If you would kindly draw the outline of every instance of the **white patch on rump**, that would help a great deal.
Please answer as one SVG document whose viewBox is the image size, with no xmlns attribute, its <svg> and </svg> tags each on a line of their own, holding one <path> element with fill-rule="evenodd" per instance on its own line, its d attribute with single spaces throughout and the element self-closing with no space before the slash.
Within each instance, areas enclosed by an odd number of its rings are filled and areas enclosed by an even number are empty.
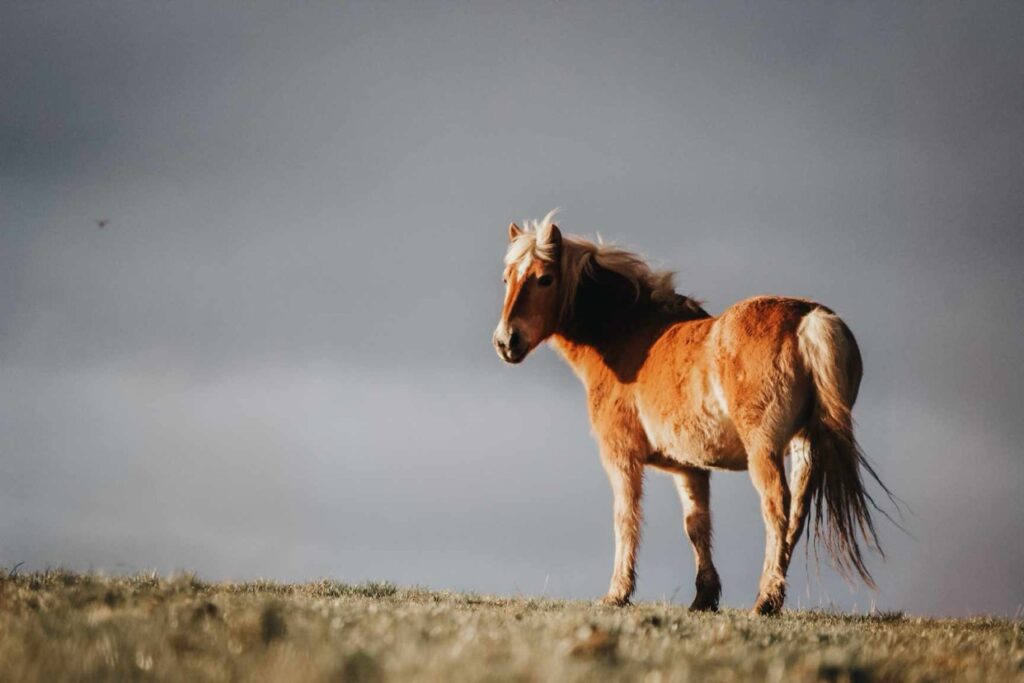
<svg viewBox="0 0 1024 683">
<path fill-rule="evenodd" d="M 717 403 L 717 406 L 721 416 L 728 418 L 729 416 L 724 391 L 717 373 L 712 369 L 708 374 L 711 393 Z"/>
</svg>

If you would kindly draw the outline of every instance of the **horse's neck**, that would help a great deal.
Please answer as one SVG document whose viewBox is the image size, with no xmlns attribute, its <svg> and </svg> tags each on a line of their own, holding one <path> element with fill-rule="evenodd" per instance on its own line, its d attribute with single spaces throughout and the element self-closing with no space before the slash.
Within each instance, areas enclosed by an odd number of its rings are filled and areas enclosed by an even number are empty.
<svg viewBox="0 0 1024 683">
<path fill-rule="evenodd" d="M 627 289 L 623 288 L 623 283 L 591 282 L 581 287 L 570 317 L 561 324 L 552 338 L 552 344 L 589 388 L 598 378 L 607 378 L 613 381 L 629 382 L 634 379 L 649 347 L 674 320 L 658 305 L 652 302 L 649 291 L 641 291 L 639 297 L 629 284 Z"/>
<path fill-rule="evenodd" d="M 584 343 L 573 341 L 555 332 L 550 339 L 550 344 L 563 358 L 588 389 L 604 376 L 611 376 L 611 372 L 601 355 L 594 347 Z"/>
</svg>

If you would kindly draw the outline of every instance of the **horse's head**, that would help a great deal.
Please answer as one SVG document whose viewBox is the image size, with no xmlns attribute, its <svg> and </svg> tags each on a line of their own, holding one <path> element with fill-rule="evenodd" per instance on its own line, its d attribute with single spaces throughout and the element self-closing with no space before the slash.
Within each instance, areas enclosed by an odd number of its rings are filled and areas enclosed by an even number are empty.
<svg viewBox="0 0 1024 683">
<path fill-rule="evenodd" d="M 506 287 L 502 316 L 493 336 L 493 343 L 499 356 L 508 363 L 519 363 L 538 345 L 554 333 L 562 313 L 563 299 L 560 292 L 563 242 L 559 229 L 550 221 L 551 213 L 544 221 L 535 223 L 534 230 L 522 230 L 514 223 L 509 226 L 509 243 L 505 261 L 504 280 Z"/>
</svg>

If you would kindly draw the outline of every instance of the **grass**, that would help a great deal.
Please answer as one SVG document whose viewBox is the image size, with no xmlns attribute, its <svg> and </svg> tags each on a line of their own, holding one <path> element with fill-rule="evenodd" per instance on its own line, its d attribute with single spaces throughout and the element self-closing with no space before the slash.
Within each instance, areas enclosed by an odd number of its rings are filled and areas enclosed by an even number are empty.
<svg viewBox="0 0 1024 683">
<path fill-rule="evenodd" d="M 714 614 L 692 614 L 679 604 L 645 603 L 622 609 L 599 607 L 591 603 L 517 597 L 505 598 L 401 588 L 389 583 L 344 584 L 329 580 L 292 585 L 269 582 L 206 583 L 191 575 L 112 577 L 54 571 L 0 578 L 0 679 L 24 681 L 91 680 L 228 681 L 548 680 L 729 681 L 1024 681 L 1024 622 L 989 618 L 923 619 L 896 613 L 856 616 L 814 611 L 787 612 L 779 618 L 761 619 L 733 609 Z"/>
</svg>

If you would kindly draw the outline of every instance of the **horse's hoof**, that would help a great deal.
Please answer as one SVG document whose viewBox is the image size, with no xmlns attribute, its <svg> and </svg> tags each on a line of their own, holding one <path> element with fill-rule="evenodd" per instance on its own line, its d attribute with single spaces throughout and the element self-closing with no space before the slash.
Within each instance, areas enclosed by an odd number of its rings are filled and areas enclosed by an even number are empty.
<svg viewBox="0 0 1024 683">
<path fill-rule="evenodd" d="M 717 573 L 713 570 L 698 573 L 695 598 L 689 608 L 692 611 L 698 611 L 717 612 L 721 593 L 721 584 Z"/>
<path fill-rule="evenodd" d="M 619 596 L 607 595 L 599 601 L 599 604 L 603 606 L 616 607 L 621 607 L 628 606 L 630 602 L 629 598 L 624 596 Z"/>
<path fill-rule="evenodd" d="M 698 612 L 717 612 L 719 608 L 719 601 L 717 597 L 697 595 L 689 607 L 689 611 Z"/>
<path fill-rule="evenodd" d="M 781 611 L 783 601 L 777 597 L 774 596 L 770 597 L 759 597 L 752 611 L 755 616 L 777 616 Z"/>
</svg>

